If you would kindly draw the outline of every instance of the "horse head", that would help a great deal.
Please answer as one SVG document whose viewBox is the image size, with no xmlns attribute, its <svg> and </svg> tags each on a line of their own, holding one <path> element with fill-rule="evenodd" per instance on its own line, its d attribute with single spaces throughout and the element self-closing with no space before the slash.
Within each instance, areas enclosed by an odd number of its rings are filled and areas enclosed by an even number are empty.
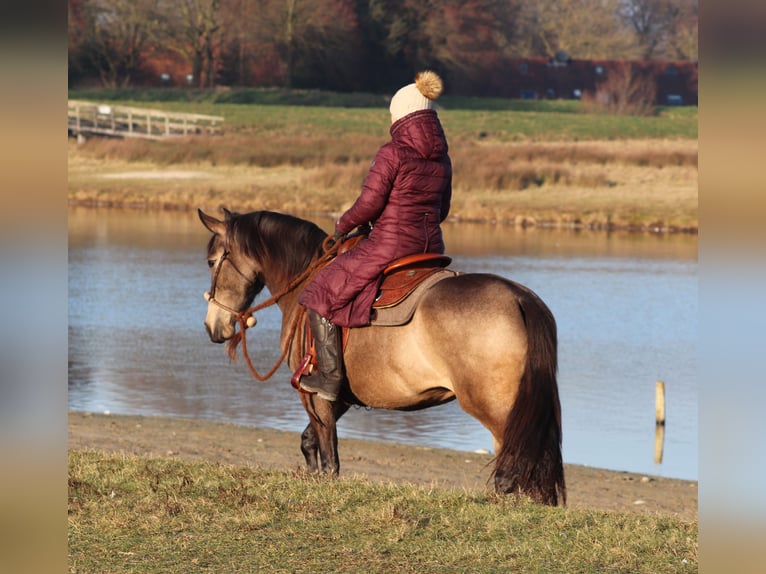
<svg viewBox="0 0 766 574">
<path fill-rule="evenodd" d="M 213 234 L 208 244 L 207 259 L 211 275 L 211 284 L 210 291 L 204 294 L 209 303 L 204 325 L 212 342 L 222 343 L 235 336 L 238 314 L 247 309 L 257 295 L 264 287 L 263 273 L 259 260 L 247 256 L 237 237 L 237 233 L 233 231 L 234 223 L 239 216 L 224 209 L 225 219 L 219 220 L 198 209 L 199 217 L 204 226 Z"/>
</svg>

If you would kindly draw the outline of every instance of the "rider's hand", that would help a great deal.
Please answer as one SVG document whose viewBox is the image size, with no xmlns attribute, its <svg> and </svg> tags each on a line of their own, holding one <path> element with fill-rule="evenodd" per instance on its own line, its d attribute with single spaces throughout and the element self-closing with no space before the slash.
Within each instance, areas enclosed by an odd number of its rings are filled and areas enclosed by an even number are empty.
<svg viewBox="0 0 766 574">
<path fill-rule="evenodd" d="M 325 239 L 324 248 L 326 250 L 328 250 L 335 246 L 339 242 L 337 241 L 342 240 L 346 235 L 336 230 L 331 238 L 329 237 Z"/>
</svg>

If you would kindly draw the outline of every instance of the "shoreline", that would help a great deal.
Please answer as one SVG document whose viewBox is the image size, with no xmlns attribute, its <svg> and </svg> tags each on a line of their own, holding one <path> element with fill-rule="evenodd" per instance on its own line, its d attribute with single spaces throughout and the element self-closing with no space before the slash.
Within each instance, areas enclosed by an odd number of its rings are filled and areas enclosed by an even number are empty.
<svg viewBox="0 0 766 574">
<path fill-rule="evenodd" d="M 164 457 L 292 471 L 306 468 L 300 449 L 300 433 L 194 419 L 103 414 L 69 411 L 68 416 L 68 449 L 73 450 L 89 450 L 149 457 Z M 413 484 L 429 488 L 489 491 L 492 455 L 465 451 L 345 438 L 339 438 L 341 476 L 355 476 L 376 482 Z M 698 482 L 588 467 L 579 465 L 565 464 L 568 496 L 567 508 L 672 515 L 687 521 L 698 521 Z"/>
<path fill-rule="evenodd" d="M 446 221 L 453 224 L 468 223 L 473 224 L 506 225 L 510 227 L 581 231 L 641 233 L 655 235 L 672 234 L 699 235 L 699 226 L 653 225 L 625 225 L 595 222 L 591 223 L 537 220 L 523 217 L 513 219 L 448 217 Z M 148 201 L 140 202 L 109 199 L 105 200 L 94 198 L 69 198 L 68 207 L 100 209 L 124 209 L 152 211 L 187 212 L 200 208 L 204 210 L 217 209 L 220 205 L 205 204 L 203 199 L 198 204 L 166 202 L 156 203 Z M 302 217 L 337 217 L 337 213 L 333 211 L 320 212 L 313 210 L 303 212 L 293 210 L 288 213 Z M 234 211 L 248 209 L 234 201 L 229 208 Z M 268 209 L 270 210 L 281 211 L 279 207 Z"/>
</svg>

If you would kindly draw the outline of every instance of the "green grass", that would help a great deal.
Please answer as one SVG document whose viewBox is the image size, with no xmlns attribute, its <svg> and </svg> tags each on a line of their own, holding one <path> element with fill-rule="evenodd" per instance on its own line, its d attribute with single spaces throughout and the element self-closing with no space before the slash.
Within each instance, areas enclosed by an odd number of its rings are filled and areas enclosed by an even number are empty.
<svg viewBox="0 0 766 574">
<path fill-rule="evenodd" d="M 290 90 L 278 88 L 220 88 L 212 90 L 165 88 L 96 88 L 88 89 L 69 90 L 69 97 L 73 99 L 96 99 L 105 101 L 168 102 L 206 104 L 248 104 L 364 108 L 379 108 L 392 94 L 353 93 L 344 93 L 313 90 Z M 503 98 L 486 98 L 443 95 L 439 102 L 452 109 L 474 109 L 528 111 L 553 111 L 577 113 L 580 107 L 578 102 L 566 100 L 523 100 Z"/>
<path fill-rule="evenodd" d="M 315 91 L 241 88 L 224 90 L 130 89 L 71 90 L 68 98 L 120 103 L 127 105 L 153 107 L 161 110 L 219 115 L 224 116 L 226 130 L 261 133 L 302 134 L 322 133 L 338 137 L 358 135 L 388 135 L 388 103 L 385 96 L 373 94 L 346 94 Z M 530 101 L 494 98 L 444 97 L 438 101 L 443 110 L 441 117 L 450 138 L 491 138 L 500 141 L 659 138 L 697 138 L 697 107 L 660 107 L 655 116 L 645 117 L 587 113 L 579 101 L 555 100 Z"/>
<path fill-rule="evenodd" d="M 652 573 L 697 571 L 697 524 L 666 517 L 547 508 L 518 498 L 425 489 L 410 486 L 373 484 L 354 478 L 326 480 L 295 473 L 267 471 L 214 464 L 70 451 L 69 459 L 69 572 L 187 573 L 192 572 L 481 572 Z"/>
</svg>

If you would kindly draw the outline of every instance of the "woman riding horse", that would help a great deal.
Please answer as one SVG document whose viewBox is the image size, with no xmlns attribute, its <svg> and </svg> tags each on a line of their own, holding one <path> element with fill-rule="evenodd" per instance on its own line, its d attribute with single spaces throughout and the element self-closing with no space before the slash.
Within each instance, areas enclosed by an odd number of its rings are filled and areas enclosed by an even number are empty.
<svg viewBox="0 0 766 574">
<path fill-rule="evenodd" d="M 371 224 L 369 236 L 352 249 L 339 255 L 316 275 L 300 296 L 299 302 L 307 308 L 310 327 L 315 339 L 318 373 L 301 379 L 300 387 L 329 401 L 336 401 L 344 377 L 340 334 L 337 326 L 360 327 L 370 324 L 371 310 L 383 271 L 395 259 L 416 253 L 445 253 L 440 224 L 449 214 L 452 186 L 452 170 L 447 141 L 432 101 L 442 93 L 443 84 L 439 76 L 430 70 L 417 74 L 415 82 L 400 89 L 391 100 L 391 140 L 377 151 L 357 201 L 335 223 L 336 238 L 349 232 L 360 225 Z"/>
</svg>

